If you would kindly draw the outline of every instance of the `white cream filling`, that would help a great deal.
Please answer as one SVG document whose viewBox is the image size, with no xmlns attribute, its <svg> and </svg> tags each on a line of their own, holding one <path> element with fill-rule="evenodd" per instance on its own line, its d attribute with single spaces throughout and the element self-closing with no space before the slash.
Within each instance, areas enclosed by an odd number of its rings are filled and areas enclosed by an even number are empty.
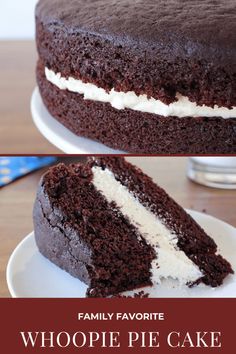
<svg viewBox="0 0 236 354">
<path fill-rule="evenodd" d="M 177 236 L 169 230 L 159 218 L 141 204 L 128 189 L 115 179 L 115 177 L 113 173 L 107 169 L 103 170 L 99 167 L 92 167 L 93 177 L 92 182 L 96 188 L 105 197 L 108 202 L 115 202 L 124 216 L 128 218 L 131 223 L 138 229 L 140 233 L 155 250 L 158 257 L 152 261 L 152 268 L 151 270 L 153 283 L 160 283 L 163 278 L 171 278 L 176 279 L 183 285 L 189 282 L 193 282 L 200 278 L 202 274 L 198 267 L 186 256 L 184 252 L 179 249 L 177 245 Z"/>
<path fill-rule="evenodd" d="M 204 105 L 200 106 L 195 103 L 190 101 L 187 97 L 177 94 L 177 101 L 168 105 L 159 100 L 152 98 L 148 99 L 147 95 L 136 95 L 134 91 L 126 92 L 118 92 L 113 89 L 109 92 L 90 83 L 85 83 L 82 81 L 71 77 L 67 78 L 62 77 L 60 73 L 56 73 L 46 67 L 45 69 L 45 73 L 47 80 L 62 90 L 66 90 L 83 95 L 85 100 L 91 100 L 108 103 L 113 107 L 119 110 L 127 108 L 137 111 L 150 113 L 165 116 L 187 117 L 185 116 L 196 117 L 201 116 L 208 117 L 236 118 L 236 106 L 231 109 L 223 107 L 218 107 L 216 104 L 214 108 Z"/>
</svg>

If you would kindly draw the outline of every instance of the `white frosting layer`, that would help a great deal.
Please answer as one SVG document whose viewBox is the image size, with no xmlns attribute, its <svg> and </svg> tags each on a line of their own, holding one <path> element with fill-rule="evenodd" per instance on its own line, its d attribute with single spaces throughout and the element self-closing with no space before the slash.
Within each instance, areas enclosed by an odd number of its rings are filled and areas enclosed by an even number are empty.
<svg viewBox="0 0 236 354">
<path fill-rule="evenodd" d="M 141 204 L 126 187 L 116 180 L 113 173 L 107 169 L 103 170 L 99 167 L 93 167 L 93 178 L 92 182 L 98 191 L 99 190 L 109 203 L 110 202 L 114 201 L 124 216 L 128 218 L 131 223 L 138 229 L 140 233 L 155 250 L 158 258 L 152 261 L 152 279 L 153 283 L 159 283 L 164 278 L 171 278 L 176 279 L 183 285 L 189 282 L 193 282 L 200 278 L 202 274 L 198 267 L 186 256 L 184 252 L 179 249 L 177 245 L 177 236 L 168 229 L 160 219 Z"/>
<path fill-rule="evenodd" d="M 62 77 L 60 73 L 56 73 L 49 69 L 45 68 L 46 79 L 62 90 L 66 90 L 84 95 L 84 99 L 92 100 L 101 102 L 110 103 L 115 108 L 119 110 L 127 108 L 133 110 L 155 114 L 163 116 L 169 116 L 184 117 L 188 116 L 193 117 L 199 117 L 197 116 L 209 117 L 236 118 L 236 106 L 231 109 L 216 106 L 213 108 L 204 105 L 200 106 L 195 103 L 190 101 L 187 97 L 177 94 L 177 101 L 168 105 L 159 100 L 152 98 L 148 99 L 147 95 L 136 95 L 134 91 L 126 92 L 118 92 L 113 89 L 109 92 L 90 83 L 84 83 L 83 81 L 70 77 L 67 79 Z"/>
</svg>

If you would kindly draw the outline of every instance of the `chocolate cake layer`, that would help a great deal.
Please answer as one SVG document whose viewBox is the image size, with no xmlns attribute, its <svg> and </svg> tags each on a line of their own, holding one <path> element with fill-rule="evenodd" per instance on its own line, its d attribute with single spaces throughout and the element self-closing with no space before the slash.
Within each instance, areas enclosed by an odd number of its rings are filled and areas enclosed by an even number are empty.
<svg viewBox="0 0 236 354">
<path fill-rule="evenodd" d="M 91 184 L 92 173 L 90 167 L 81 165 L 72 165 L 68 167 L 63 164 L 59 164 L 48 171 L 43 177 L 40 183 L 35 203 L 33 216 L 36 242 L 41 253 L 61 268 L 88 284 L 87 296 L 96 297 L 105 296 L 118 293 L 130 289 L 150 284 L 150 274 L 151 262 L 154 257 L 154 251 L 131 224 L 120 214 L 115 205 L 108 204 L 101 194 Z"/>
<path fill-rule="evenodd" d="M 92 101 L 83 99 L 83 96 L 72 92 L 61 90 L 46 80 L 45 76 L 43 63 L 39 62 L 37 70 L 37 79 L 42 98 L 50 113 L 61 123 L 76 134 L 96 140 L 116 149 L 134 153 L 151 154 L 236 154 L 236 119 L 225 119 L 217 117 L 213 118 L 195 117 L 165 117 L 154 114 L 140 112 L 129 109 L 119 110 L 113 108 L 110 104 Z"/>
<path fill-rule="evenodd" d="M 146 94 L 150 97 L 158 98 L 167 103 L 174 101 L 177 92 L 200 104 L 211 106 L 217 105 L 227 107 L 236 106 L 236 8 L 234 0 L 207 0 L 203 1 L 191 0 L 186 1 L 178 0 L 167 1 L 145 0 L 136 1 L 128 0 L 86 0 L 40 0 L 36 9 L 36 25 L 37 45 L 40 58 L 45 66 L 67 77 L 81 78 L 86 82 L 91 82 L 108 90 L 112 88 L 122 92 L 133 91 L 139 94 Z"/>
</svg>

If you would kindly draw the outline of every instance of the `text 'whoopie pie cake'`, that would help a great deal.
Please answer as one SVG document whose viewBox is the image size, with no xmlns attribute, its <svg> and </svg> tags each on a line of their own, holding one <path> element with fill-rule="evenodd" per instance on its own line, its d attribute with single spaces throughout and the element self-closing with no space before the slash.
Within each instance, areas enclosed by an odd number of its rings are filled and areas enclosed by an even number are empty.
<svg viewBox="0 0 236 354">
<path fill-rule="evenodd" d="M 172 199 L 146 175 L 142 171 L 121 158 L 106 157 L 91 159 L 86 163 L 67 166 L 63 164 L 50 168 L 42 178 L 40 183 L 34 208 L 34 228 L 36 242 L 40 252 L 55 264 L 81 280 L 88 285 L 87 296 L 94 297 L 103 297 L 147 285 L 158 284 L 164 279 L 169 278 L 176 279 L 182 285 L 192 286 L 201 283 L 214 287 L 221 285 L 225 277 L 233 271 L 229 263 L 218 254 L 216 244 L 194 220 Z"/>
<path fill-rule="evenodd" d="M 128 152 L 149 154 L 162 153 L 190 153 L 215 154 L 236 153 L 236 0 L 190 0 L 186 1 L 178 0 L 40 0 L 36 9 L 36 33 L 39 58 L 37 69 L 37 79 L 42 98 L 50 113 L 60 122 L 77 135 L 88 137 L 105 144 L 110 147 Z"/>
</svg>

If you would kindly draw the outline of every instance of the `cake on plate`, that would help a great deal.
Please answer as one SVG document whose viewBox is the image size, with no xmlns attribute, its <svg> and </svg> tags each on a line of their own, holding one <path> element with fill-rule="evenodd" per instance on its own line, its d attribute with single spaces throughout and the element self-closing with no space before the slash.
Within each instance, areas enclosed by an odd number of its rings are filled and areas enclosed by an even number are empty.
<svg viewBox="0 0 236 354">
<path fill-rule="evenodd" d="M 236 5 L 234 0 L 207 0 L 203 1 L 193 0 L 186 1 L 178 0 L 119 0 L 39 0 L 36 10 L 36 37 L 39 56 L 37 68 L 37 81 L 43 101 L 52 116 L 75 134 L 93 139 L 113 148 L 133 153 L 154 154 L 175 154 L 188 153 L 215 154 L 236 153 Z"/>
<path fill-rule="evenodd" d="M 139 169 L 120 157 L 91 158 L 85 163 L 68 165 L 60 164 L 49 169 L 43 177 L 40 182 L 33 213 L 35 238 L 39 251 L 52 262 L 88 285 L 87 296 L 92 297 L 104 297 L 148 285 L 160 284 L 163 279 L 171 278 L 177 280 L 181 286 L 195 286 L 200 283 L 213 287 L 221 285 L 225 277 L 233 271 L 230 264 L 219 254 L 215 243 L 184 209 L 180 206 L 161 188 Z"/>
</svg>

